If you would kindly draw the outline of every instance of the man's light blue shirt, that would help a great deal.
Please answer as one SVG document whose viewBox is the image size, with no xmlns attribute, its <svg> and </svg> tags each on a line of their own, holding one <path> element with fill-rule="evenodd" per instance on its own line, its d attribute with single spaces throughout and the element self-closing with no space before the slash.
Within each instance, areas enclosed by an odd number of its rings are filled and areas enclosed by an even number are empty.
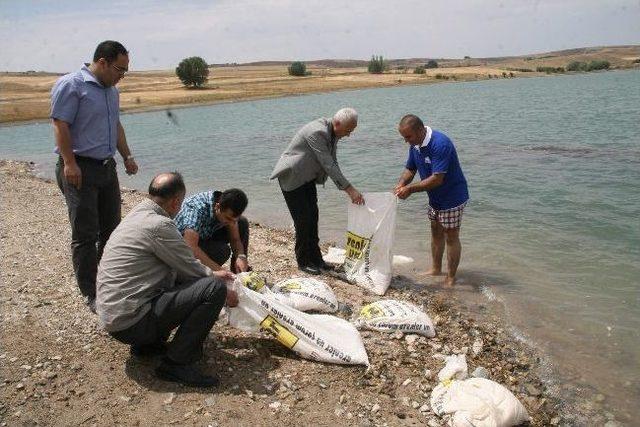
<svg viewBox="0 0 640 427">
<path fill-rule="evenodd" d="M 104 87 L 85 65 L 79 71 L 65 75 L 59 78 L 52 88 L 51 97 L 51 111 L 50 118 L 60 120 L 68 123 L 70 128 L 73 152 L 77 155 L 102 160 L 115 156 L 118 136 L 119 110 L 119 91 L 114 87 Z M 59 153 L 57 147 L 55 152 Z"/>
</svg>

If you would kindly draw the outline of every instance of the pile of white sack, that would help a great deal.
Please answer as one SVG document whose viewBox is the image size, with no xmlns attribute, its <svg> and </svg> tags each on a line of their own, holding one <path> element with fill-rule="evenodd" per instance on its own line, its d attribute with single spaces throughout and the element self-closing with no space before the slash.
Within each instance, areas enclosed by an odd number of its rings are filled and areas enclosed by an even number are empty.
<svg viewBox="0 0 640 427">
<path fill-rule="evenodd" d="M 431 337 L 435 336 L 434 324 L 425 312 L 413 304 L 395 300 L 382 300 L 364 306 L 352 323 L 335 316 L 323 314 L 310 314 L 303 311 L 330 313 L 337 311 L 339 303 L 332 289 L 325 283 L 317 279 L 301 277 L 288 279 L 277 283 L 270 288 L 264 278 L 255 272 L 237 274 L 233 288 L 238 292 L 239 302 L 237 307 L 227 309 L 229 324 L 242 330 L 255 332 L 264 331 L 271 334 L 282 344 L 304 358 L 325 362 L 343 364 L 369 364 L 368 357 L 358 329 L 367 329 L 385 332 L 399 331 Z"/>
<path fill-rule="evenodd" d="M 239 302 L 236 308 L 228 308 L 229 324 L 242 330 L 255 332 L 263 331 L 272 335 L 282 344 L 304 358 L 317 361 L 341 364 L 358 364 L 369 365 L 367 353 L 358 330 L 350 322 L 334 316 L 321 314 L 307 314 L 289 305 L 305 305 L 309 301 L 324 305 L 324 301 L 336 300 L 330 288 L 311 283 L 310 288 L 305 288 L 305 282 L 297 281 L 297 291 L 306 290 L 295 295 L 290 292 L 271 292 L 264 279 L 254 272 L 238 274 L 234 287 L 238 294 Z M 320 290 L 319 296 L 329 290 L 332 296 L 315 299 L 302 294 L 312 294 L 312 289 Z M 287 288 L 285 283 L 277 289 Z"/>
</svg>

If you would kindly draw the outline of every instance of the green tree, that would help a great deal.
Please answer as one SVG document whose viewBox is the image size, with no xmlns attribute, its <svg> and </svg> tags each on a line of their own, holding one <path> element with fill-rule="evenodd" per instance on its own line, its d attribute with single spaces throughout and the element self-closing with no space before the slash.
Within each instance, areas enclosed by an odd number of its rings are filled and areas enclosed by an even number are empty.
<svg viewBox="0 0 640 427">
<path fill-rule="evenodd" d="M 539 72 L 544 72 L 548 74 L 555 73 L 564 73 L 566 68 L 562 67 L 558 67 L 542 66 L 538 66 L 540 67 L 536 67 L 536 71 Z"/>
<path fill-rule="evenodd" d="M 306 64 L 302 62 L 298 61 L 295 62 L 294 62 L 288 67 L 288 71 L 289 75 L 294 76 L 303 76 L 308 75 L 306 69 Z"/>
<path fill-rule="evenodd" d="M 368 64 L 368 72 L 374 74 L 382 74 L 388 67 L 387 63 L 386 62 L 381 55 L 376 57 L 374 54 Z"/>
<path fill-rule="evenodd" d="M 436 60 L 430 60 L 426 63 L 425 68 L 430 69 L 438 68 L 438 64 Z"/>
<path fill-rule="evenodd" d="M 186 58 L 181 61 L 176 69 L 176 74 L 183 84 L 188 87 L 190 86 L 198 88 L 203 86 L 207 82 L 209 73 L 208 64 L 200 57 L 195 56 Z"/>
<path fill-rule="evenodd" d="M 425 69 L 426 68 L 422 66 L 418 66 L 414 69 L 413 73 L 416 74 L 424 74 L 426 73 Z"/>
<path fill-rule="evenodd" d="M 594 60 L 588 63 L 587 62 L 573 61 L 567 65 L 566 70 L 569 71 L 582 71 L 587 72 L 596 70 L 609 69 L 611 64 L 605 60 Z"/>
<path fill-rule="evenodd" d="M 588 65 L 589 72 L 590 71 L 596 70 L 609 69 L 610 65 L 609 61 L 603 60 L 592 60 Z"/>
<path fill-rule="evenodd" d="M 572 61 L 567 65 L 566 70 L 569 71 L 587 71 L 587 64 L 584 62 L 576 61 Z"/>
</svg>

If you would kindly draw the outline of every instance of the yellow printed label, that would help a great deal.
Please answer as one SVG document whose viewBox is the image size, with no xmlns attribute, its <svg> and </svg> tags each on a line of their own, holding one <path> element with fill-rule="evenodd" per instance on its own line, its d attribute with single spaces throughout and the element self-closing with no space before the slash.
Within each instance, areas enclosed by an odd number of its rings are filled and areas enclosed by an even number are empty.
<svg viewBox="0 0 640 427">
<path fill-rule="evenodd" d="M 258 273 L 252 272 L 242 277 L 242 282 L 244 286 L 254 291 L 258 291 L 267 284 L 265 281 Z"/>
<path fill-rule="evenodd" d="M 292 291 L 301 290 L 302 287 L 300 283 L 296 282 L 290 282 L 280 287 L 281 290 Z"/>
<path fill-rule="evenodd" d="M 349 269 L 359 260 L 363 258 L 365 254 L 371 239 L 359 236 L 351 232 L 346 232 L 346 251 L 345 268 Z"/>
<path fill-rule="evenodd" d="M 289 330 L 270 315 L 266 316 L 260 324 L 261 328 L 267 332 L 271 334 L 282 344 L 286 347 L 290 349 L 294 347 L 297 342 L 299 338 L 289 331 Z"/>
<path fill-rule="evenodd" d="M 378 318 L 376 317 L 381 317 L 384 315 L 384 311 L 376 305 L 374 304 L 370 304 L 363 307 L 360 312 L 360 317 L 367 319 Z"/>
</svg>

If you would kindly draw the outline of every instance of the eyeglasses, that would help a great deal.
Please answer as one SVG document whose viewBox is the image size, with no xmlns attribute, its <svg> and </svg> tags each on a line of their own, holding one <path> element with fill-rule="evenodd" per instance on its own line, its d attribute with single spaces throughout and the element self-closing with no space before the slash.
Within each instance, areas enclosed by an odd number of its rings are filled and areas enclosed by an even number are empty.
<svg viewBox="0 0 640 427">
<path fill-rule="evenodd" d="M 110 64 L 113 68 L 117 70 L 120 74 L 124 76 L 128 71 L 129 70 L 118 66 L 114 64 Z"/>
</svg>

